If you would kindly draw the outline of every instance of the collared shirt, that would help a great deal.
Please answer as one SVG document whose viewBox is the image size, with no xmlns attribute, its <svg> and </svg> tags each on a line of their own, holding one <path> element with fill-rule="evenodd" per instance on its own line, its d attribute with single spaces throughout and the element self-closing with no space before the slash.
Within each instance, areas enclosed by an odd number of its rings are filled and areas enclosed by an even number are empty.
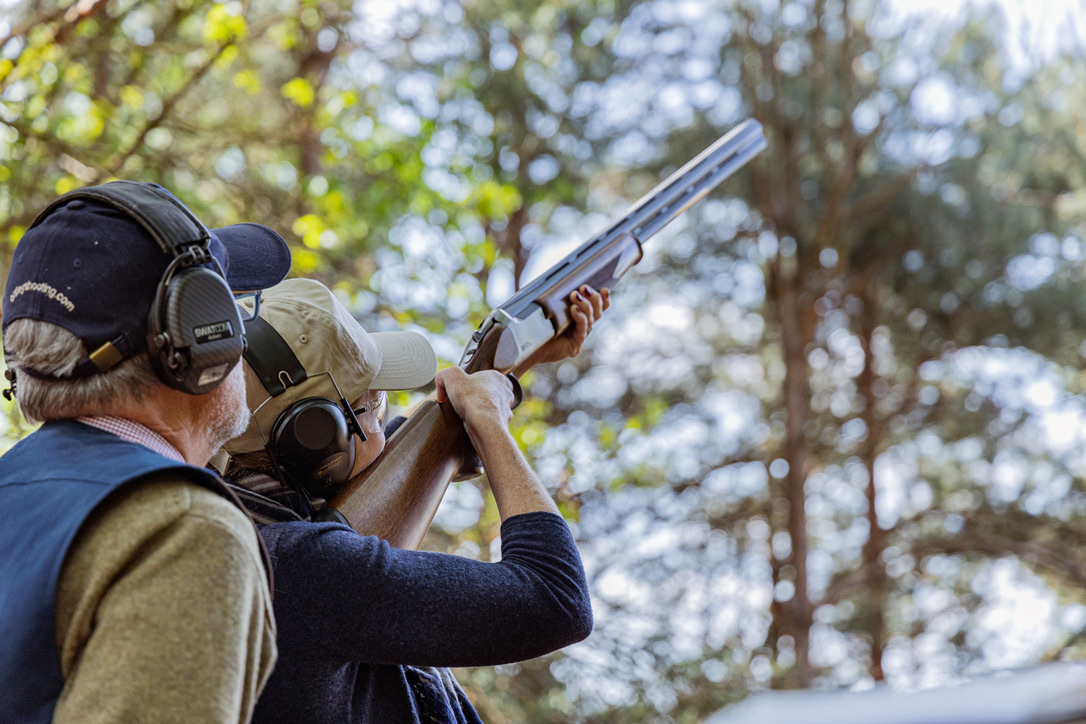
<svg viewBox="0 0 1086 724">
<path fill-rule="evenodd" d="M 140 423 L 120 417 L 105 415 L 85 416 L 75 418 L 78 422 L 83 423 L 110 433 L 124 440 L 141 445 L 172 460 L 179 462 L 186 462 L 180 452 L 175 448 L 162 436 Z"/>
</svg>

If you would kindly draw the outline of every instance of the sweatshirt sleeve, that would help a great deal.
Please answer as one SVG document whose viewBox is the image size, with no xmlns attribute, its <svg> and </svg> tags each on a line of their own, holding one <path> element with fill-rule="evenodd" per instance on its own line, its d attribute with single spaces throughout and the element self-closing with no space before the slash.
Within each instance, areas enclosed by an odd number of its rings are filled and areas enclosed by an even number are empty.
<svg viewBox="0 0 1086 724">
<path fill-rule="evenodd" d="M 502 561 L 482 562 L 452 555 L 396 549 L 372 536 L 365 537 L 337 524 L 285 523 L 266 526 L 262 532 L 275 562 L 275 605 L 280 637 L 303 637 L 310 646 L 321 647 L 329 658 L 375 664 L 404 664 L 420 666 L 467 666 L 496 665 L 536 657 L 584 639 L 592 629 L 592 614 L 588 589 L 581 561 L 567 524 L 557 515 L 544 512 L 513 516 L 502 524 Z"/>
</svg>

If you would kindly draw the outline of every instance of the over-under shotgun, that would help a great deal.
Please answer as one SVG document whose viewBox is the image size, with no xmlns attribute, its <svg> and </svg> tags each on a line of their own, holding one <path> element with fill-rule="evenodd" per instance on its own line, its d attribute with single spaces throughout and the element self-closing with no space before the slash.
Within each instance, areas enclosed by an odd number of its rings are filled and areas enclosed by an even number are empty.
<svg viewBox="0 0 1086 724">
<path fill-rule="evenodd" d="M 766 144 L 760 123 L 749 118 L 718 140 L 632 206 L 603 232 L 589 240 L 492 311 L 473 334 L 459 364 L 465 371 L 497 370 L 509 374 L 549 340 L 564 333 L 572 323 L 567 302 L 571 293 L 586 283 L 595 289 L 610 288 L 642 257 L 641 244 L 763 150 Z M 364 472 L 349 481 L 329 503 L 359 534 L 380 536 L 396 547 L 416 549 L 424 537 L 451 480 L 477 474 L 477 459 L 462 424 L 449 403 L 424 402 L 391 437 L 381 455 Z"/>
</svg>

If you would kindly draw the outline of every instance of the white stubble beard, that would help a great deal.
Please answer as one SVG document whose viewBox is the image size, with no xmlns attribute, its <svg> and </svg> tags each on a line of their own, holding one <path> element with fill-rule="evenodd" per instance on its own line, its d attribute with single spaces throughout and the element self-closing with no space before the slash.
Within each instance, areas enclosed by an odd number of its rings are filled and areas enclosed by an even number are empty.
<svg viewBox="0 0 1086 724">
<path fill-rule="evenodd" d="M 239 362 L 219 386 L 211 393 L 214 397 L 208 408 L 208 435 L 217 450 L 228 441 L 244 433 L 248 426 L 250 414 L 247 405 L 243 365 Z"/>
</svg>

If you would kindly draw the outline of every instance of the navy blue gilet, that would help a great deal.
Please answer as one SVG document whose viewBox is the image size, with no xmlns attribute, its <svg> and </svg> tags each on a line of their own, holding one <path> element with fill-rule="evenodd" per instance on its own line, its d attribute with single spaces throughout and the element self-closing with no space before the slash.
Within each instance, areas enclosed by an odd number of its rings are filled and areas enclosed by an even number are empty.
<svg viewBox="0 0 1086 724">
<path fill-rule="evenodd" d="M 10 722 L 49 723 L 64 684 L 56 641 L 56 586 L 67 550 L 88 514 L 111 492 L 143 475 L 173 469 L 193 482 L 220 492 L 223 484 L 209 471 L 168 459 L 143 446 L 126 441 L 107 432 L 73 421 L 48 422 L 0 457 L 0 724 Z"/>
</svg>

